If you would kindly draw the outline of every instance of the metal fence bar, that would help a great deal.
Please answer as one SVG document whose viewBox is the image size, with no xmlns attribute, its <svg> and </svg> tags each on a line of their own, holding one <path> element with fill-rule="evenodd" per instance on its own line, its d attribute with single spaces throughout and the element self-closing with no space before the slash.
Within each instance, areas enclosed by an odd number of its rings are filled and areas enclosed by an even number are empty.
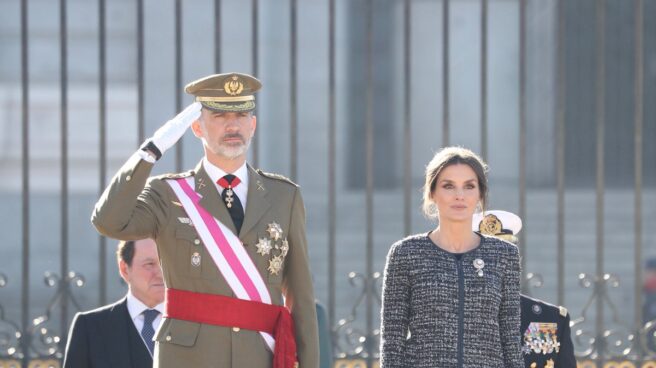
<svg viewBox="0 0 656 368">
<path fill-rule="evenodd" d="M 259 51 L 258 47 L 259 43 L 259 32 L 258 28 L 259 10 L 258 0 L 252 0 L 252 11 L 251 15 L 252 19 L 252 64 L 253 72 L 254 76 L 259 78 Z M 259 167 L 259 141 L 257 138 L 259 134 L 256 128 L 255 134 L 252 145 L 253 147 L 253 163 L 256 168 Z M 257 104 L 254 112 L 257 113 Z"/>
<path fill-rule="evenodd" d="M 60 108 L 61 138 L 61 176 L 60 219 L 61 233 L 60 266 L 62 295 L 61 302 L 60 336 L 62 336 L 61 344 L 65 344 L 68 327 L 68 284 L 65 280 L 69 270 L 68 258 L 69 254 L 68 213 L 69 194 L 68 181 L 68 65 L 67 24 L 67 11 L 66 0 L 60 0 Z"/>
<path fill-rule="evenodd" d="M 328 0 L 329 11 L 328 16 L 329 36 L 328 45 L 329 49 L 328 92 L 328 112 L 329 116 L 328 123 L 328 181 L 328 285 L 328 320 L 331 327 L 335 326 L 336 292 L 336 151 L 336 92 L 335 85 L 336 77 L 335 73 L 336 69 L 335 38 L 335 0 Z"/>
<path fill-rule="evenodd" d="M 643 158 L 642 155 L 643 143 L 642 139 L 644 112 L 643 108 L 644 78 L 644 52 L 643 37 L 644 27 L 643 6 L 643 0 L 635 0 L 635 55 L 634 108 L 635 108 L 634 115 L 635 122 L 634 135 L 634 183 L 635 187 L 634 208 L 634 235 L 635 239 L 634 262 L 635 275 L 634 290 L 635 297 L 634 306 L 634 327 L 637 332 L 642 326 L 643 315 L 642 276 L 642 205 Z M 641 354 L 637 358 L 642 358 Z"/>
<path fill-rule="evenodd" d="M 371 368 L 373 361 L 373 352 L 376 347 L 373 346 L 373 315 L 372 311 L 374 298 L 369 282 L 372 282 L 373 268 L 373 207 L 374 173 L 374 137 L 373 102 L 373 0 L 366 0 L 366 7 L 366 100 L 365 127 L 366 173 L 366 273 L 365 277 L 366 297 L 366 339 L 367 367 Z"/>
<path fill-rule="evenodd" d="M 412 183 L 411 154 L 412 141 L 411 137 L 412 117 L 411 103 L 412 99 L 411 66 L 411 4 L 410 0 L 404 0 L 404 42 L 403 46 L 404 50 L 404 60 L 403 64 L 404 72 L 404 129 L 403 148 L 404 176 L 403 180 L 404 204 L 404 235 L 409 235 L 411 231 L 411 205 L 412 201 L 411 192 Z"/>
<path fill-rule="evenodd" d="M 596 267 L 597 287 L 606 287 L 600 282 L 604 276 L 604 228 L 603 224 L 604 214 L 604 173 L 605 121 L 605 9 L 605 0 L 596 0 L 596 58 L 597 62 L 595 87 L 596 95 L 595 111 L 596 123 Z M 601 363 L 605 349 L 603 345 L 604 298 L 598 297 L 596 305 L 596 333 L 598 363 Z"/>
<path fill-rule="evenodd" d="M 297 89 L 297 4 L 297 0 L 290 0 L 290 85 L 290 170 L 290 175 L 292 180 L 298 180 L 298 128 Z"/>
<path fill-rule="evenodd" d="M 22 280 L 21 287 L 22 291 L 21 300 L 21 326 L 23 333 L 20 340 L 21 351 L 23 355 L 22 362 L 22 366 L 27 367 L 29 360 L 30 335 L 25 332 L 28 331 L 30 318 L 30 299 L 29 295 L 30 273 L 30 228 L 29 224 L 30 212 L 30 191 L 29 168 L 30 161 L 29 138 L 29 67 L 28 38 L 28 0 L 21 0 L 21 9 L 20 13 L 21 21 L 21 86 L 22 94 L 21 99 L 22 121 L 22 144 L 21 148 L 22 170 L 22 261 Z"/>
<path fill-rule="evenodd" d="M 558 270 L 557 285 L 557 303 L 561 305 L 565 304 L 564 295 L 564 260 L 565 202 L 565 122 L 566 100 L 566 61 L 565 63 L 566 49 L 565 41 L 566 34 L 565 29 L 566 25 L 565 14 L 565 0 L 559 0 L 557 5 L 558 11 L 557 48 L 557 102 L 556 127 L 556 176 L 557 198 L 557 266 Z"/>
<path fill-rule="evenodd" d="M 449 142 L 449 99 L 449 31 L 449 4 L 450 0 L 443 0 L 442 19 L 443 17 L 443 29 L 442 36 L 443 41 L 442 60 L 443 74 L 442 93 L 443 103 L 442 140 L 442 146 L 448 146 Z"/>
<path fill-rule="evenodd" d="M 221 0 L 214 0 L 214 42 L 215 46 L 214 61 L 214 67 L 215 73 L 221 73 Z"/>
<path fill-rule="evenodd" d="M 106 135 L 107 131 L 106 112 L 106 4 L 105 0 L 99 0 L 98 6 L 99 24 L 99 98 L 99 194 L 99 198 L 106 186 L 105 176 L 107 169 L 107 139 Z M 99 236 L 99 305 L 105 305 L 107 302 L 107 268 L 106 263 L 107 239 L 103 236 Z"/>
<path fill-rule="evenodd" d="M 141 144 L 145 138 L 144 92 L 144 7 L 143 0 L 137 0 L 137 81 L 137 120 L 138 144 Z"/>
<path fill-rule="evenodd" d="M 527 102 L 526 95 L 527 70 L 526 65 L 526 15 L 527 5 L 526 0 L 519 0 L 519 97 L 519 216 L 526 224 L 526 148 L 527 130 L 526 107 Z M 519 243 L 521 258 L 522 280 L 525 280 L 526 268 L 527 249 L 525 240 L 527 231 L 526 230 L 519 233 Z"/>
<path fill-rule="evenodd" d="M 481 28 L 480 30 L 481 42 L 480 46 L 481 58 L 480 66 L 481 70 L 480 81 L 481 85 L 480 96 L 481 122 L 481 156 L 486 162 L 488 157 L 488 118 L 487 101 L 488 97 L 487 92 L 487 72 L 488 66 L 487 53 L 488 41 L 487 37 L 488 29 L 488 0 L 481 0 Z"/>
<path fill-rule="evenodd" d="M 175 98 L 176 114 L 182 110 L 182 87 L 183 85 L 182 78 L 182 7 L 181 0 L 175 0 L 175 78 Z M 175 163 L 176 171 L 180 173 L 183 169 L 183 140 L 179 140 L 175 146 L 176 150 Z"/>
</svg>

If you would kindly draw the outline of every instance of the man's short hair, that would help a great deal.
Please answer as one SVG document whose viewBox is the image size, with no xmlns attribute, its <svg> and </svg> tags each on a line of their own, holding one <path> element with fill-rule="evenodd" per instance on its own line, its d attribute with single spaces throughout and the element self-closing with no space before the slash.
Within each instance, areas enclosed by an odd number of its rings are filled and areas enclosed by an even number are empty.
<svg viewBox="0 0 656 368">
<path fill-rule="evenodd" d="M 119 241 L 116 253 L 118 261 L 123 261 L 129 266 L 131 266 L 134 257 L 135 251 L 135 241 Z"/>
</svg>

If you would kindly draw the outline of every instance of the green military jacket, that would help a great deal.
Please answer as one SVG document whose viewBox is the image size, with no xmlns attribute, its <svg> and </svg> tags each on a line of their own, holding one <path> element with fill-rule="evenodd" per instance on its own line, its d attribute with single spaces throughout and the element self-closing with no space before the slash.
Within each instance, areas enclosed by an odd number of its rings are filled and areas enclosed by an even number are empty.
<svg viewBox="0 0 656 368">
<path fill-rule="evenodd" d="M 216 188 L 200 163 L 192 171 L 149 178 L 153 166 L 135 154 L 120 169 L 98 201 L 92 214 L 91 221 L 101 234 L 117 239 L 134 240 L 150 237 L 156 241 L 166 287 L 196 292 L 235 296 L 214 263 L 166 179 L 194 176 L 195 191 L 203 197 L 199 204 L 236 234 L 234 224 Z M 305 232 L 305 210 L 299 188 L 292 182 L 282 177 L 257 171 L 248 165 L 249 178 L 248 197 L 244 220 L 239 237 L 267 285 L 273 303 L 281 306 L 284 302 L 290 310 L 295 323 L 295 331 L 299 364 L 301 368 L 316 368 L 319 363 L 317 322 L 312 281 L 309 265 Z M 155 335 L 156 345 L 153 366 L 162 368 L 171 367 L 272 367 L 272 354 L 259 332 L 166 318 Z M 256 244 L 260 238 L 270 238 L 267 229 L 272 222 L 280 225 L 290 247 L 280 272 L 274 274 L 268 270 L 271 254 L 264 256 L 257 253 Z"/>
</svg>

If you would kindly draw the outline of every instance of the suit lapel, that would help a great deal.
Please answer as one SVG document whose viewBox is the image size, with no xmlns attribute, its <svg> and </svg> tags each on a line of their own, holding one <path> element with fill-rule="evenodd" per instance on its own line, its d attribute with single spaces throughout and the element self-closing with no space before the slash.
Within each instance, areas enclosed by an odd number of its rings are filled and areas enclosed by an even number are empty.
<svg viewBox="0 0 656 368">
<path fill-rule="evenodd" d="M 249 165 L 247 165 L 248 169 L 249 180 L 247 206 L 245 210 L 245 218 L 239 235 L 241 239 L 252 229 L 271 206 L 270 202 L 267 198 L 268 191 L 264 184 L 261 176 Z"/>
<path fill-rule="evenodd" d="M 217 190 L 216 186 L 209 177 L 202 165 L 202 160 L 197 166 L 195 170 L 195 191 L 202 196 L 199 204 L 213 216 L 230 229 L 231 229 L 235 235 L 237 232 L 231 217 Z"/>
<path fill-rule="evenodd" d="M 130 350 L 131 362 L 133 367 L 141 367 L 152 366 L 153 359 L 144 341 L 136 327 L 130 319 L 128 326 L 130 346 Z"/>
<path fill-rule="evenodd" d="M 108 351 L 108 356 L 112 363 L 111 366 L 116 367 L 131 367 L 130 356 L 130 345 L 128 337 L 129 332 L 128 328 L 132 322 L 129 317 L 129 313 L 127 309 L 127 298 L 124 298 L 123 300 L 115 304 L 110 313 L 109 318 L 107 318 L 105 328 L 97 332 L 105 334 L 106 347 Z"/>
</svg>

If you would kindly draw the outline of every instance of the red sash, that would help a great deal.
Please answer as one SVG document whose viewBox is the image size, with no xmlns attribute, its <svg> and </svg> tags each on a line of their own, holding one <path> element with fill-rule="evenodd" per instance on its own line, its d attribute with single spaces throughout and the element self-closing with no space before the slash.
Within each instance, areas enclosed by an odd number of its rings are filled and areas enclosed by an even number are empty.
<svg viewBox="0 0 656 368">
<path fill-rule="evenodd" d="M 297 367 L 296 358 L 296 347 L 294 331 L 294 321 L 286 307 L 239 299 L 221 295 L 209 294 L 166 288 L 165 318 L 170 318 L 228 327 L 237 327 L 255 331 L 266 332 L 274 336 L 276 342 L 273 354 L 273 368 L 292 368 Z"/>
</svg>

